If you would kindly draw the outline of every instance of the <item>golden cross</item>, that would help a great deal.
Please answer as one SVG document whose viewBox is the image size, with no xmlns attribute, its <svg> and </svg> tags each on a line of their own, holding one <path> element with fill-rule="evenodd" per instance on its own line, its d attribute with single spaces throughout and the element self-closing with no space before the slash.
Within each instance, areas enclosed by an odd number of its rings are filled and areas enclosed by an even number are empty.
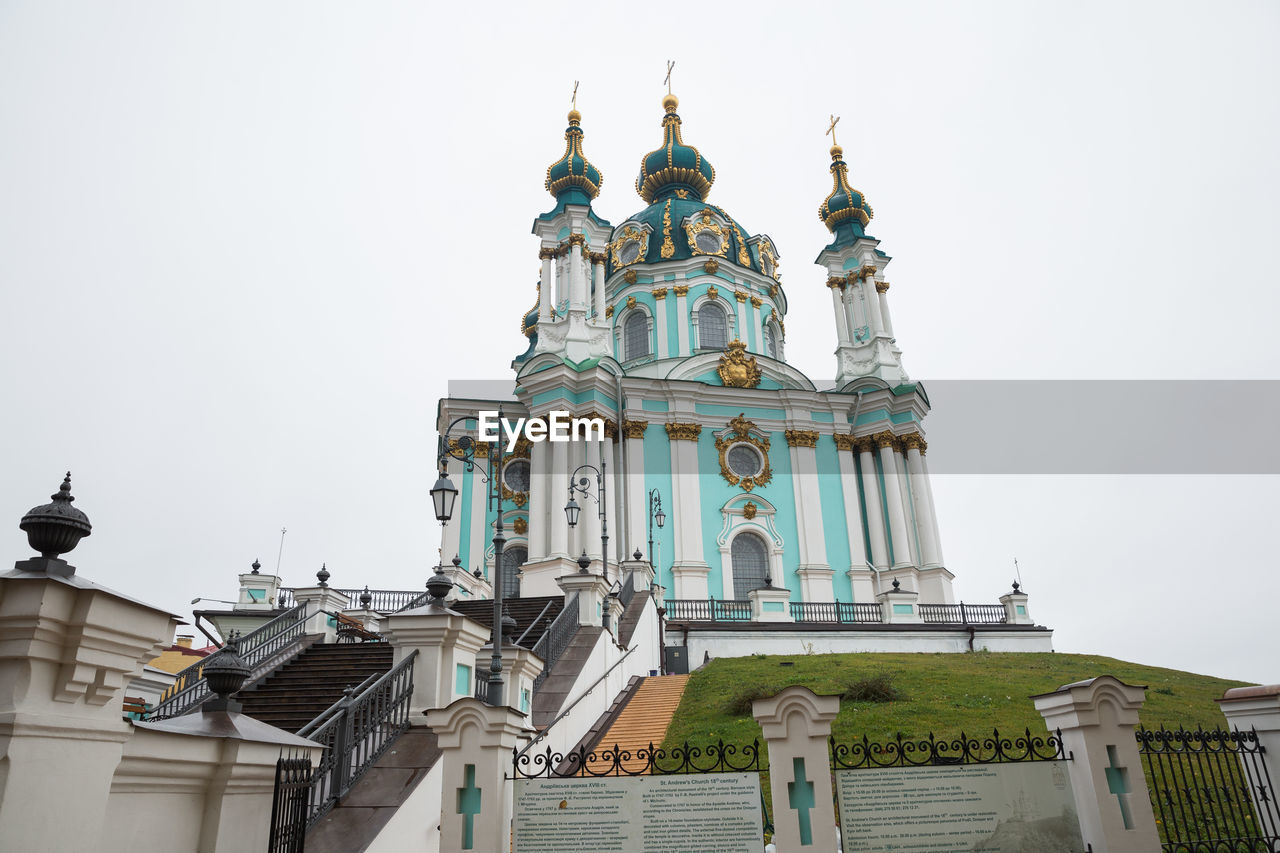
<svg viewBox="0 0 1280 853">
<path fill-rule="evenodd" d="M 668 93 L 671 94 L 671 78 L 672 70 L 676 62 L 669 60 L 667 66 L 667 73 L 664 81 L 668 86 Z"/>
<path fill-rule="evenodd" d="M 576 95 L 579 85 L 579 81 L 575 80 L 574 85 L 572 97 L 572 108 L 576 110 Z"/>
<path fill-rule="evenodd" d="M 830 116 L 830 126 L 824 135 L 828 134 L 832 136 L 833 145 L 836 145 L 835 128 L 841 117 L 837 117 L 832 114 Z"/>
</svg>

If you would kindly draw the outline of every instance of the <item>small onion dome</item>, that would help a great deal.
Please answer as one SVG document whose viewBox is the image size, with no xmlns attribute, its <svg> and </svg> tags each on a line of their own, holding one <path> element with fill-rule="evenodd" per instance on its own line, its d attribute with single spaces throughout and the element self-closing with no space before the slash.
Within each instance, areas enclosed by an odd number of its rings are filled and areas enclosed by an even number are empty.
<svg viewBox="0 0 1280 853">
<path fill-rule="evenodd" d="M 20 520 L 19 528 L 27 533 L 29 545 L 46 559 L 56 559 L 62 554 L 72 551 L 81 538 L 91 535 L 91 525 L 85 513 L 71 506 L 74 499 L 70 492 L 71 475 L 68 471 L 57 493 L 52 495 L 52 503 L 33 508 Z"/>
<path fill-rule="evenodd" d="M 599 170 L 587 160 L 583 152 L 582 142 L 584 134 L 580 127 L 581 115 L 575 108 L 568 113 L 569 127 L 565 130 L 566 149 L 561 158 L 548 167 L 545 188 L 556 198 L 571 188 L 578 188 L 587 195 L 588 201 L 598 196 L 604 178 Z"/>
<path fill-rule="evenodd" d="M 700 201 L 705 199 L 715 179 L 715 170 L 695 147 L 684 144 L 681 137 L 681 120 L 676 112 L 678 97 L 668 94 L 662 101 L 666 113 L 663 119 L 664 143 L 661 147 L 645 155 L 636 184 L 637 192 L 648 204 L 682 190 Z"/>
<path fill-rule="evenodd" d="M 520 331 L 526 337 L 532 338 L 536 335 L 536 331 L 539 314 L 539 304 L 535 302 L 535 305 L 522 317 Z"/>
<path fill-rule="evenodd" d="M 850 186 L 847 175 L 847 165 L 842 158 L 842 148 L 836 144 L 830 150 L 832 161 L 830 168 L 834 182 L 833 190 L 819 206 L 819 216 L 830 231 L 835 232 L 842 223 L 857 223 L 859 232 L 867 225 L 874 214 L 872 209 L 861 193 Z"/>
</svg>

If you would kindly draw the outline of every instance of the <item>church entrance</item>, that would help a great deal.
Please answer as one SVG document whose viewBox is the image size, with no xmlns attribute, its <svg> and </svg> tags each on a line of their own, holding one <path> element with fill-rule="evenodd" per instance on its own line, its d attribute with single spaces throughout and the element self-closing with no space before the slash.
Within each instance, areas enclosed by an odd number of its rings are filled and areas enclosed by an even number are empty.
<svg viewBox="0 0 1280 853">
<path fill-rule="evenodd" d="M 527 561 L 528 555 L 527 549 L 521 546 L 514 546 L 503 550 L 501 582 L 504 597 L 519 597 L 520 593 L 519 572 L 520 567 Z"/>
</svg>

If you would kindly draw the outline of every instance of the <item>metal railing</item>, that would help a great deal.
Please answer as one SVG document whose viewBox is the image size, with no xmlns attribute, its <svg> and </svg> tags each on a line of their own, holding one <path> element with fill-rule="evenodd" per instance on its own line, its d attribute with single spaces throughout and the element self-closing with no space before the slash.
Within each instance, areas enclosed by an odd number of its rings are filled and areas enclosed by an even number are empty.
<svg viewBox="0 0 1280 853">
<path fill-rule="evenodd" d="M 1006 622 L 1006 611 L 1002 604 L 988 605 L 969 605 L 961 604 L 920 604 L 916 606 L 923 622 L 933 624 L 1001 624 Z"/>
<path fill-rule="evenodd" d="M 239 656 L 251 670 L 245 685 L 249 685 L 269 671 L 305 637 L 305 624 L 308 617 L 306 604 L 297 605 L 239 640 Z M 178 673 L 170 690 L 148 714 L 146 719 L 157 720 L 178 716 L 192 711 L 213 695 L 203 675 L 203 668 L 225 653 L 219 650 Z"/>
<path fill-rule="evenodd" d="M 790 606 L 792 619 L 797 622 L 869 623 L 879 623 L 882 619 L 880 604 L 860 602 L 793 602 Z"/>
<path fill-rule="evenodd" d="M 389 612 L 407 609 L 411 603 L 420 598 L 425 602 L 426 593 L 420 590 L 372 590 L 368 591 L 371 598 L 370 609 L 380 612 Z M 365 589 L 332 588 L 332 591 L 342 594 L 348 599 L 346 603 L 341 609 L 358 609 L 362 607 L 360 598 L 365 593 Z M 296 603 L 293 588 L 280 588 L 280 598 L 286 606 L 291 607 Z"/>
<path fill-rule="evenodd" d="M 307 813 L 307 827 L 311 826 L 341 799 L 409 726 L 409 707 L 414 685 L 412 667 L 419 651 L 415 650 L 393 668 L 369 683 L 373 676 L 356 689 L 348 688 L 343 698 L 297 733 L 327 747 L 312 777 Z"/>
<path fill-rule="evenodd" d="M 534 691 L 538 690 L 558 660 L 572 640 L 578 629 L 579 593 L 574 593 L 531 650 L 542 659 L 544 664 L 543 670 L 535 679 L 533 686 Z"/>
</svg>

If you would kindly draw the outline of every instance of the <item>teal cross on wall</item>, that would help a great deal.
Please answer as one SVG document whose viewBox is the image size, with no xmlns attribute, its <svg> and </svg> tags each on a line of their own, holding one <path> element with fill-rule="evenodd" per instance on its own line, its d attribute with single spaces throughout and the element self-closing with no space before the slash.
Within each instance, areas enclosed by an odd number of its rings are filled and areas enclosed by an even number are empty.
<svg viewBox="0 0 1280 853">
<path fill-rule="evenodd" d="M 475 764 L 466 764 L 464 772 L 464 786 L 457 789 L 457 813 L 464 816 L 463 834 L 461 849 L 466 850 L 474 849 L 474 821 L 476 816 L 480 814 L 481 808 L 482 791 L 475 784 Z"/>
<path fill-rule="evenodd" d="M 1116 795 L 1121 812 L 1123 823 L 1125 830 L 1132 829 L 1132 821 L 1127 798 L 1130 791 L 1127 768 L 1117 766 L 1116 748 L 1109 744 L 1106 748 L 1109 762 L 1109 766 L 1104 768 L 1109 792 Z"/>
<path fill-rule="evenodd" d="M 806 778 L 804 757 L 793 757 L 793 781 L 787 784 L 789 806 L 798 812 L 800 843 L 806 846 L 812 844 L 812 831 L 810 811 L 816 804 L 813 783 Z"/>
</svg>

